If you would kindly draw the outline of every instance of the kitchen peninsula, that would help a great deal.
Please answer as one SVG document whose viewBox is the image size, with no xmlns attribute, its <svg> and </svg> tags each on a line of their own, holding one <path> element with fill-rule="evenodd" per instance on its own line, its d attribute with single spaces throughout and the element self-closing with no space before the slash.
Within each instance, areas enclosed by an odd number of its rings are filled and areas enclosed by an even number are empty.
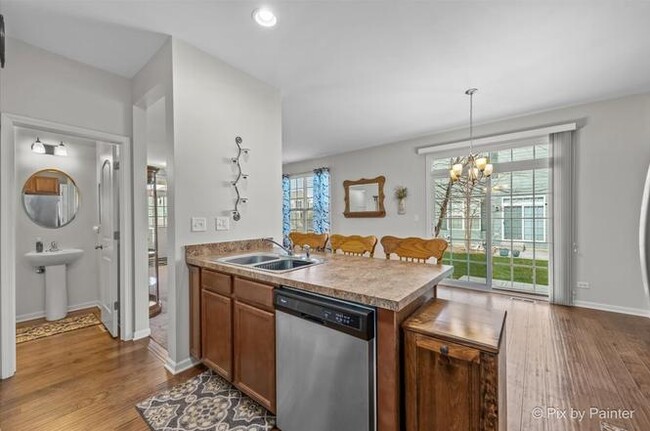
<svg viewBox="0 0 650 431">
<path fill-rule="evenodd" d="M 273 298 L 273 289 L 283 286 L 373 307 L 376 311 L 376 327 L 377 429 L 381 431 L 396 431 L 403 428 L 403 404 L 402 323 L 427 301 L 435 297 L 437 284 L 452 273 L 453 267 L 331 254 L 317 254 L 318 264 L 287 272 L 274 272 L 224 263 L 224 257 L 262 252 L 272 253 L 272 244 L 262 240 L 248 240 L 190 246 L 186 247 L 186 261 L 190 270 L 191 354 L 215 370 L 270 411 L 276 413 L 275 377 L 270 370 L 275 370 L 275 314 Z"/>
</svg>

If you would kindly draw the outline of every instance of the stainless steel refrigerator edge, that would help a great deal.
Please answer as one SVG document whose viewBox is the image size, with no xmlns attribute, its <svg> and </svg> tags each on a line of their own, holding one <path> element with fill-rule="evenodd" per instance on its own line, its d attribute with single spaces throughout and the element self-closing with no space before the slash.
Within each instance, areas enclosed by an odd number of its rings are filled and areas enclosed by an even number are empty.
<svg viewBox="0 0 650 431">
<path fill-rule="evenodd" d="M 640 259 L 643 281 L 645 287 L 646 295 L 650 296 L 650 166 L 649 166 L 642 197 L 640 221 L 639 234 Z"/>
</svg>

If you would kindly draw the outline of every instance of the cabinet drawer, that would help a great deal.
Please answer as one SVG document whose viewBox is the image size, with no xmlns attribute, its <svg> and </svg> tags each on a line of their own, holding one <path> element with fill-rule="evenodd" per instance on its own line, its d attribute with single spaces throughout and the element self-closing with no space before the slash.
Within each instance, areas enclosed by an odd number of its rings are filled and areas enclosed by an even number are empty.
<svg viewBox="0 0 650 431">
<path fill-rule="evenodd" d="M 446 342 L 445 340 L 430 338 L 418 334 L 415 341 L 417 348 L 429 350 L 443 357 L 447 357 L 467 362 L 480 362 L 480 351 L 476 349 L 453 343 Z"/>
<path fill-rule="evenodd" d="M 201 274 L 201 284 L 202 288 L 222 295 L 229 296 L 232 294 L 232 277 L 228 275 L 209 270 L 202 269 Z"/>
<path fill-rule="evenodd" d="M 274 286 L 235 277 L 234 286 L 234 291 L 235 297 L 239 300 L 271 311 L 274 309 L 273 304 L 273 292 Z"/>
</svg>

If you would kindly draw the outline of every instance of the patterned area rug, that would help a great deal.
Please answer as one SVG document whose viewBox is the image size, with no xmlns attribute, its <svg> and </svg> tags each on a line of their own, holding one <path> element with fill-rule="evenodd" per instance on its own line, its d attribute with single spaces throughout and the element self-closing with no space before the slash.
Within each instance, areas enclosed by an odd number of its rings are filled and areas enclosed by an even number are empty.
<svg viewBox="0 0 650 431">
<path fill-rule="evenodd" d="M 66 318 L 56 321 L 42 323 L 34 326 L 23 327 L 16 330 L 16 342 L 17 344 L 42 338 L 84 328 L 102 324 L 95 314 L 91 313 L 85 314 Z"/>
<path fill-rule="evenodd" d="M 275 417 L 261 406 L 235 388 L 225 380 L 213 372 L 208 370 L 186 382 L 160 393 L 137 404 L 136 408 L 153 431 L 183 431 L 190 430 L 213 431 L 271 431 L 275 425 Z"/>
</svg>

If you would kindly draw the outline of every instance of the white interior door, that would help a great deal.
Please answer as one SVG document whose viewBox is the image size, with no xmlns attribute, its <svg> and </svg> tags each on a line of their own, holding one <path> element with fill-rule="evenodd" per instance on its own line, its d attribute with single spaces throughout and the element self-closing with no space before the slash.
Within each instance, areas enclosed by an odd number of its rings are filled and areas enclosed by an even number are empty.
<svg viewBox="0 0 650 431">
<path fill-rule="evenodd" d="M 116 146 L 98 142 L 97 160 L 98 170 L 98 200 L 99 226 L 97 247 L 99 264 L 99 276 L 101 319 L 104 325 L 114 338 L 119 334 L 119 287 L 119 238 L 117 233 L 119 224 L 118 209 L 118 191 L 115 172 L 115 163 L 118 162 Z"/>
</svg>

